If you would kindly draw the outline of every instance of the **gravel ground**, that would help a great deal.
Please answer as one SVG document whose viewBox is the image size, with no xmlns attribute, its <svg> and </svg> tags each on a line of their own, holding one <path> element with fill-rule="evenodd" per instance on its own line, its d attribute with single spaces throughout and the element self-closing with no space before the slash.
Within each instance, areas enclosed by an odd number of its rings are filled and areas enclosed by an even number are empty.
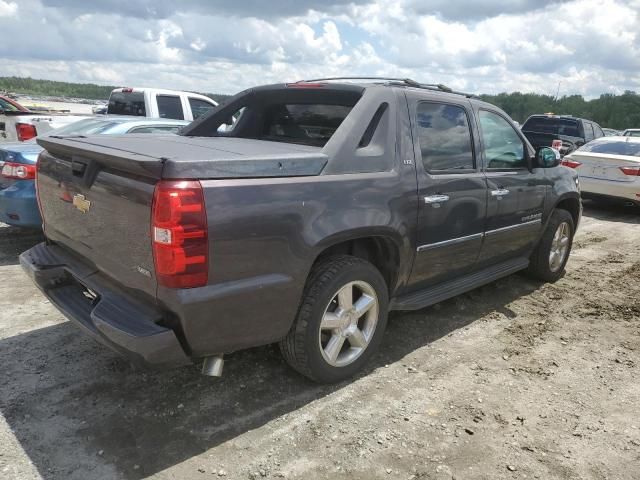
<svg viewBox="0 0 640 480">
<path fill-rule="evenodd" d="M 640 475 L 640 211 L 621 207 L 587 205 L 565 277 L 553 285 L 543 285 L 518 274 L 420 312 L 392 314 L 385 341 L 369 370 L 353 381 L 330 387 L 313 385 L 286 367 L 274 346 L 229 355 L 223 379 L 203 378 L 193 367 L 164 372 L 139 371 L 90 339 L 65 320 L 30 283 L 17 264 L 17 253 L 40 241 L 39 235 L 3 226 L 0 233 L 0 479 L 201 479 L 223 477 L 234 479 L 268 478 L 431 479 L 639 479 Z"/>
</svg>

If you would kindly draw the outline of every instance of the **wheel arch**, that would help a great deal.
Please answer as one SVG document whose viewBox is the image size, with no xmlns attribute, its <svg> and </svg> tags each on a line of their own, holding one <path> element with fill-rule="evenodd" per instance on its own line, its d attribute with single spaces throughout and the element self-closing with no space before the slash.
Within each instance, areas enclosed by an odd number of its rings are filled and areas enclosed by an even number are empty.
<svg viewBox="0 0 640 480">
<path fill-rule="evenodd" d="M 394 291 L 400 275 L 400 258 L 402 242 L 396 233 L 389 231 L 376 229 L 372 231 L 356 231 L 335 236 L 327 239 L 318 245 L 313 265 L 330 256 L 337 255 L 349 255 L 369 261 L 380 271 L 387 284 L 390 294 Z"/>
<path fill-rule="evenodd" d="M 553 207 L 552 211 L 556 209 L 562 209 L 568 211 L 571 215 L 573 219 L 574 223 L 574 229 L 577 229 L 580 220 L 581 214 L 581 200 L 579 194 L 567 194 L 560 197 Z"/>
</svg>

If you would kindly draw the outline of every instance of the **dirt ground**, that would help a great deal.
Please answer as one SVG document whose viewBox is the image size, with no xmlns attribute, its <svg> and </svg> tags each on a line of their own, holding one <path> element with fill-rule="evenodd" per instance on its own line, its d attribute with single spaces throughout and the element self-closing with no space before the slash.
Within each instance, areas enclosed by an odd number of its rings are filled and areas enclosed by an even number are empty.
<svg viewBox="0 0 640 480">
<path fill-rule="evenodd" d="M 19 268 L 16 254 L 39 241 L 38 234 L 0 227 L 0 479 L 207 479 L 316 478 L 391 479 L 640 479 L 640 211 L 625 207 L 587 205 L 565 277 L 553 285 L 543 285 L 518 274 L 419 312 L 393 314 L 384 342 L 369 370 L 353 381 L 330 387 L 314 385 L 288 369 L 274 346 L 229 355 L 223 379 L 203 378 L 194 367 L 162 372 L 140 371 L 81 333 L 44 299 Z"/>
</svg>

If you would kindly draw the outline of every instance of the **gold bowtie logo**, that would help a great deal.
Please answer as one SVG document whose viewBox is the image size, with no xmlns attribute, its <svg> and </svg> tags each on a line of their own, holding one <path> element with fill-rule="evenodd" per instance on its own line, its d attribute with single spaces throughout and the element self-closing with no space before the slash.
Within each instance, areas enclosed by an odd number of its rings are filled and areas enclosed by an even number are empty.
<svg viewBox="0 0 640 480">
<path fill-rule="evenodd" d="M 81 194 L 75 194 L 73 198 L 73 205 L 79 210 L 83 213 L 87 213 L 90 209 L 91 203 L 90 201 L 86 200 L 85 196 Z"/>
</svg>

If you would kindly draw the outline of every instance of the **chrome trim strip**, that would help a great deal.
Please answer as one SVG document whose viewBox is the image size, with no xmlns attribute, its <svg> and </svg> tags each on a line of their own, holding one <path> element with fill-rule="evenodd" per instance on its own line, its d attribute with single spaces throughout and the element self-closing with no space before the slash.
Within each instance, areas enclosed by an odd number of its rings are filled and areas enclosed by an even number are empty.
<svg viewBox="0 0 640 480">
<path fill-rule="evenodd" d="M 421 252 L 427 250 L 444 246 L 452 245 L 476 239 L 482 238 L 484 235 L 484 233 L 473 234 L 468 236 L 460 237 L 435 243 L 422 245 L 417 248 L 417 252 Z"/>
<path fill-rule="evenodd" d="M 481 238 L 495 234 L 530 226 L 537 225 L 542 223 L 542 219 L 537 219 L 535 220 L 529 221 L 492 230 L 483 233 L 479 233 L 466 236 L 429 244 L 422 245 L 417 247 L 417 252 L 421 252 L 432 249 L 456 244 Z"/>
<path fill-rule="evenodd" d="M 529 221 L 496 229 L 485 232 L 486 237 L 487 236 L 524 227 L 540 224 L 542 223 L 542 219 L 538 219 Z"/>
</svg>

